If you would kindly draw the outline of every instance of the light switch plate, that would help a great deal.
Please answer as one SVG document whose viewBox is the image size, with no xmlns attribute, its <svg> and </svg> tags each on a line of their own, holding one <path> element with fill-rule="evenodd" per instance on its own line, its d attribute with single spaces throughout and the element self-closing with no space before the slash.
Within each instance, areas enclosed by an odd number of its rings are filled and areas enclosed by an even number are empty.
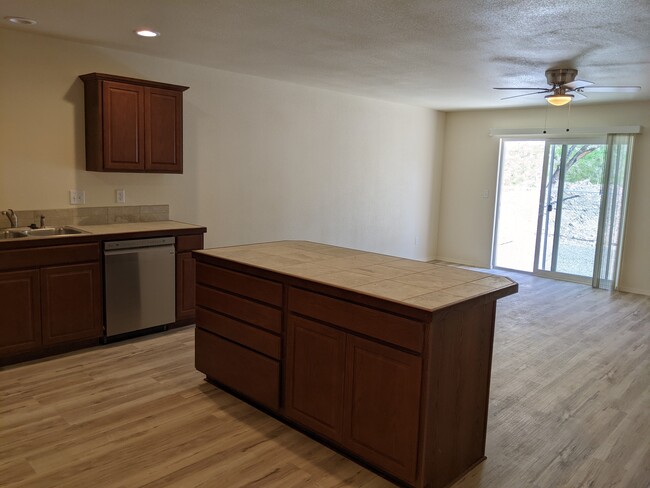
<svg viewBox="0 0 650 488">
<path fill-rule="evenodd" d="M 83 190 L 70 190 L 69 195 L 70 193 L 70 204 L 75 205 L 81 204 L 85 204 L 85 191 Z"/>
<path fill-rule="evenodd" d="M 115 192 L 116 199 L 116 203 L 122 204 L 126 204 L 126 199 L 125 190 L 123 189 L 117 189 Z"/>
</svg>

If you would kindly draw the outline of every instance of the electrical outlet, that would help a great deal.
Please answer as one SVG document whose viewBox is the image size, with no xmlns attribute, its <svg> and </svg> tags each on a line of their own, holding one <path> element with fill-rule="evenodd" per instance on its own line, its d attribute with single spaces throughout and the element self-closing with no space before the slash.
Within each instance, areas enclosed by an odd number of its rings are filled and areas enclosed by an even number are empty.
<svg viewBox="0 0 650 488">
<path fill-rule="evenodd" d="M 70 204 L 74 205 L 85 204 L 85 191 L 83 190 L 70 190 L 69 194 L 70 198 Z"/>
<path fill-rule="evenodd" d="M 484 189 L 481 194 L 482 198 L 487 199 L 489 196 L 489 190 L 485 189 Z"/>
<path fill-rule="evenodd" d="M 116 192 L 116 203 L 123 204 L 127 203 L 126 202 L 126 199 L 125 190 L 123 189 L 117 189 Z"/>
</svg>

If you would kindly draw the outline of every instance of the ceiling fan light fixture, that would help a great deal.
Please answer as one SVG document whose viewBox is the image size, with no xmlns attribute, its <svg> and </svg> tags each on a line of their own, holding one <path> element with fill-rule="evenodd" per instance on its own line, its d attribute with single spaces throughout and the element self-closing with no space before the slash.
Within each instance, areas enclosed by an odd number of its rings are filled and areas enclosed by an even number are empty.
<svg viewBox="0 0 650 488">
<path fill-rule="evenodd" d="M 556 106 L 562 106 L 567 104 L 571 102 L 573 98 L 573 95 L 563 94 L 554 94 L 545 96 L 546 101 L 550 104 Z"/>
</svg>

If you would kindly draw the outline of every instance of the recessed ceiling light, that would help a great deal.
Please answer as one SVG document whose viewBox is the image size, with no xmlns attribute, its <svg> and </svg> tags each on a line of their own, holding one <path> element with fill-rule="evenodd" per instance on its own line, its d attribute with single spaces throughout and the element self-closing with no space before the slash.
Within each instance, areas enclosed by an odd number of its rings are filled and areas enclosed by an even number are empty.
<svg viewBox="0 0 650 488">
<path fill-rule="evenodd" d="M 151 38 L 152 37 L 156 37 L 160 36 L 160 33 L 158 32 L 146 29 L 140 29 L 135 31 L 136 34 L 142 37 L 147 37 Z"/>
<path fill-rule="evenodd" d="M 8 17 L 4 17 L 4 19 L 11 23 L 19 25 L 33 25 L 37 23 L 37 21 L 32 19 L 22 17 L 10 16 L 6 16 Z"/>
</svg>

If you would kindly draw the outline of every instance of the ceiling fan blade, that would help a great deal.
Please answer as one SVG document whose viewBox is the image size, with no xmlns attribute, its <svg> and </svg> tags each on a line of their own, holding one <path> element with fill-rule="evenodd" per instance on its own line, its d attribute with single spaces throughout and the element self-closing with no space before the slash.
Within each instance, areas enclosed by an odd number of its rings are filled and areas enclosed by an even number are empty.
<svg viewBox="0 0 650 488">
<path fill-rule="evenodd" d="M 549 88 L 532 87 L 518 88 L 513 88 L 507 87 L 509 88 L 499 87 L 495 87 L 492 89 L 501 90 L 539 90 L 550 91 L 553 89 Z"/>
<path fill-rule="evenodd" d="M 576 91 L 572 91 L 568 94 L 573 95 L 575 101 L 576 100 L 587 99 L 587 97 L 583 94 L 580 93 Z"/>
<path fill-rule="evenodd" d="M 501 100 L 503 100 L 521 97 L 538 94 L 545 93 L 549 92 L 551 90 L 548 90 L 544 89 L 546 90 L 535 92 L 534 92 L 523 94 L 512 96 L 501 98 Z"/>
<path fill-rule="evenodd" d="M 589 85 L 594 85 L 594 83 L 590 81 L 584 80 L 575 80 L 573 81 L 562 85 L 563 88 L 567 88 L 572 90 L 577 88 L 591 86 Z"/>
<path fill-rule="evenodd" d="M 583 89 L 590 93 L 595 93 L 599 92 L 608 93 L 612 92 L 627 93 L 632 93 L 637 92 L 641 90 L 641 86 L 588 86 L 579 88 L 575 90 L 582 92 Z"/>
</svg>

